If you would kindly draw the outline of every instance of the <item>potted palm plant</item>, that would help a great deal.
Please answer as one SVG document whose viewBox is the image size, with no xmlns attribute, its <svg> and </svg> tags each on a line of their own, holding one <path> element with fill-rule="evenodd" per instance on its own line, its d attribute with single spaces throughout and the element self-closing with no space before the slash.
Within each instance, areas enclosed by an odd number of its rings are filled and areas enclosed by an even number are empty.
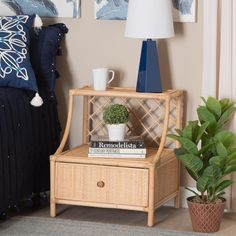
<svg viewBox="0 0 236 236">
<path fill-rule="evenodd" d="M 104 111 L 103 115 L 103 119 L 106 125 L 107 125 L 109 140 L 114 141 L 119 141 L 124 139 L 125 134 L 126 124 L 128 121 L 129 116 L 129 112 L 125 106 L 120 104 L 115 104 L 108 106 Z"/>
<path fill-rule="evenodd" d="M 235 134 L 224 129 L 226 124 L 229 122 L 236 110 L 234 102 L 227 99 L 218 100 L 210 96 L 206 101 L 203 97 L 204 105 L 197 108 L 198 120 L 189 122 L 182 130 L 176 130 L 177 134 L 173 134 L 167 135 L 172 139 L 177 140 L 180 144 L 180 148 L 175 149 L 175 153 L 177 158 L 183 165 L 191 176 L 196 182 L 196 187 L 198 191 L 189 190 L 195 195 L 187 199 L 190 214 L 194 231 L 203 232 L 215 232 L 219 230 L 226 203 L 224 196 L 225 192 L 224 190 L 234 182 L 226 177 L 236 170 L 236 149 Z"/>
</svg>

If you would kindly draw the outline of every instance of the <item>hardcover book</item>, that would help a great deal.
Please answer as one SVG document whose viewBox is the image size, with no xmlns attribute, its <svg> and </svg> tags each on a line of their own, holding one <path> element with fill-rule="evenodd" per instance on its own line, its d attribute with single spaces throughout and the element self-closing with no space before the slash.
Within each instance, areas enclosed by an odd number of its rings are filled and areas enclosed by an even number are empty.
<svg viewBox="0 0 236 236">
<path fill-rule="evenodd" d="M 121 148 L 91 148 L 90 146 L 89 151 L 89 153 L 92 154 L 114 154 L 112 153 L 117 154 L 146 154 L 146 150 L 145 148 L 143 149 L 139 148 L 133 149 L 127 148 L 129 149 L 125 148 L 127 149 Z"/>
<path fill-rule="evenodd" d="M 139 136 L 131 136 L 121 141 L 109 141 L 108 137 L 104 136 L 93 136 L 91 137 L 90 146 L 92 148 L 109 148 L 128 149 L 145 149 L 145 144 L 143 139 Z"/>
<path fill-rule="evenodd" d="M 146 154 L 109 154 L 105 153 L 101 154 L 93 154 L 89 153 L 88 156 L 88 157 L 93 158 L 93 157 L 98 158 L 146 158 Z"/>
</svg>

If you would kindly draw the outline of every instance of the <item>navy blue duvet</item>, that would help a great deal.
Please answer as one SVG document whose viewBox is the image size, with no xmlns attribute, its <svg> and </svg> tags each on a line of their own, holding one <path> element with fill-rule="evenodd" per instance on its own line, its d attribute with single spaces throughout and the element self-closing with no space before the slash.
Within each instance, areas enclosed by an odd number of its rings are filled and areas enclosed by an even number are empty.
<svg viewBox="0 0 236 236">
<path fill-rule="evenodd" d="M 9 88 L 0 88 L 0 212 L 4 211 L 9 205 L 17 203 L 17 200 L 30 194 L 49 190 L 49 155 L 54 153 L 59 144 L 60 132 L 60 127 L 57 110 L 57 103 L 54 92 L 46 90 L 41 90 L 39 95 L 43 98 L 44 104 L 38 108 L 30 105 L 30 101 L 34 95 L 32 92 L 19 89 Z"/>
</svg>

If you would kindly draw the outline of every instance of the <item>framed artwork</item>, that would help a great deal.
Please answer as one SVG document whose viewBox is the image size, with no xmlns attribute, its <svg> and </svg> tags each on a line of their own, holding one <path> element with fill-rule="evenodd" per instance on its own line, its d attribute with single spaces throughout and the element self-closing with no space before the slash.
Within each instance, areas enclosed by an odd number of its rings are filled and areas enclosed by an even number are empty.
<svg viewBox="0 0 236 236">
<path fill-rule="evenodd" d="M 107 20 L 126 20 L 128 5 L 128 1 L 130 0 L 94 0 L 95 2 L 95 17 L 96 19 Z"/>
<path fill-rule="evenodd" d="M 37 14 L 41 17 L 69 17 L 76 18 L 80 17 L 80 0 L 0 0 L 0 14 L 1 16 L 21 14 Z"/>
<path fill-rule="evenodd" d="M 172 0 L 173 6 L 173 17 L 175 22 L 196 22 L 196 0 Z"/>
<path fill-rule="evenodd" d="M 105 20 L 126 20 L 128 5 L 129 0 L 94 0 L 95 2 L 95 17 L 96 19 Z M 173 8 L 173 17 L 175 22 L 195 22 L 196 20 L 196 0 L 172 0 Z"/>
</svg>

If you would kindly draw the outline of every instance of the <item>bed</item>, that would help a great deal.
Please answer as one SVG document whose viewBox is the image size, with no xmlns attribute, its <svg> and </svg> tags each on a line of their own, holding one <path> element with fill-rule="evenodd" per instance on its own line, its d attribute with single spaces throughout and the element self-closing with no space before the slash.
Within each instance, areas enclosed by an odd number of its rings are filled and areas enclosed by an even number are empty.
<svg viewBox="0 0 236 236">
<path fill-rule="evenodd" d="M 0 214 L 10 207 L 16 205 L 19 200 L 31 195 L 33 193 L 39 193 L 49 190 L 50 177 L 49 172 L 49 156 L 55 152 L 59 144 L 60 134 L 61 130 L 57 110 L 57 102 L 54 90 L 58 73 L 56 69 L 56 56 L 60 50 L 60 43 L 64 36 L 68 31 L 67 27 L 62 23 L 46 26 L 36 30 L 31 27 L 35 23 L 36 15 L 18 15 L 9 17 L 0 17 L 1 28 L 0 35 L 4 40 L 0 40 L 0 146 Z M 36 94 L 41 96 L 41 102 L 35 105 L 31 102 L 37 97 Z"/>
</svg>

